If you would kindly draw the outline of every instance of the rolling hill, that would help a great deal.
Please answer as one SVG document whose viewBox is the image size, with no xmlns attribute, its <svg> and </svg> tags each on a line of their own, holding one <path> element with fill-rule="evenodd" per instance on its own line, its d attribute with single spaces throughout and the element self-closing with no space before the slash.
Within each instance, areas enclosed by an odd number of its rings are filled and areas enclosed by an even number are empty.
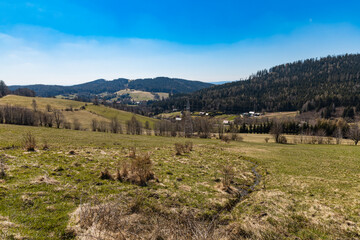
<svg viewBox="0 0 360 240">
<path fill-rule="evenodd" d="M 91 129 L 91 124 L 93 119 L 96 119 L 98 121 L 110 122 L 112 118 L 117 118 L 121 124 L 125 124 L 127 120 L 130 120 L 133 114 L 129 112 L 119 110 L 101 105 L 97 106 L 91 103 L 87 103 L 76 101 L 61 99 L 53 98 L 31 97 L 27 97 L 12 95 L 8 95 L 0 99 L 0 105 L 13 105 L 28 108 L 32 108 L 32 101 L 35 100 L 36 101 L 38 110 L 45 112 L 47 111 L 47 105 L 50 105 L 53 110 L 56 109 L 61 111 L 64 117 L 67 122 L 73 123 L 75 119 L 79 121 L 83 129 Z M 158 120 L 139 115 L 135 115 L 137 119 L 144 124 L 147 120 L 151 126 Z M 81 107 L 85 107 L 85 109 L 81 109 Z"/>
<path fill-rule="evenodd" d="M 212 86 L 212 84 L 198 81 L 193 81 L 174 78 L 158 77 L 156 78 L 151 78 L 131 80 L 122 78 L 116 79 L 109 81 L 102 79 L 100 79 L 82 84 L 70 86 L 50 85 L 44 85 L 40 84 L 23 86 L 17 85 L 9 86 L 9 89 L 13 91 L 19 88 L 27 88 L 35 91 L 38 97 L 51 97 L 59 95 L 80 94 L 98 94 L 106 92 L 109 93 L 114 93 L 127 88 L 137 90 L 151 92 L 176 93 L 188 93 Z"/>
<path fill-rule="evenodd" d="M 324 108 L 331 108 L 330 111 L 334 111 L 336 107 L 356 107 L 360 110 L 360 54 L 332 56 L 319 59 L 310 59 L 276 66 L 268 70 L 263 70 L 251 76 L 246 80 L 234 82 L 203 89 L 190 94 L 180 94 L 172 96 L 170 99 L 154 103 L 153 108 L 162 111 L 172 110 L 174 108 L 183 109 L 186 103 L 189 99 L 192 110 L 197 111 L 205 110 L 212 111 L 220 111 L 228 113 L 240 113 L 254 110 L 271 112 L 282 111 L 293 111 L 298 110 L 305 111 L 318 110 Z"/>
</svg>

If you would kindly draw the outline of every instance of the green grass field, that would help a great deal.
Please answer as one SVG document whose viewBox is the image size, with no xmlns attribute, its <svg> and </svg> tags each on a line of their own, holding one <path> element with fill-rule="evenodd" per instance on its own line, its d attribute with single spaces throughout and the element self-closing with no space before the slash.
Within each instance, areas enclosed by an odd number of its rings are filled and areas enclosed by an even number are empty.
<svg viewBox="0 0 360 240">
<path fill-rule="evenodd" d="M 73 130 L 7 125 L 0 125 L 0 152 L 5 168 L 6 177 L 0 180 L 0 239 L 72 239 L 76 236 L 68 229 L 74 229 L 78 239 L 88 239 L 80 234 L 90 234 L 94 229 L 81 227 L 74 219 L 74 213 L 81 206 L 97 201 L 97 205 L 122 200 L 124 208 L 136 209 L 123 215 L 130 227 L 123 231 L 128 233 L 139 227 L 138 238 L 127 239 L 150 239 L 145 233 L 162 232 L 146 225 L 152 219 L 148 216 L 178 216 L 189 212 L 201 219 L 212 219 L 215 215 L 218 222 L 215 228 L 215 236 L 203 239 L 359 239 L 360 205 L 360 147 L 345 145 L 321 145 L 293 144 L 281 145 L 264 141 L 265 135 L 243 135 L 244 141 L 227 143 L 214 139 L 191 139 L 194 145 L 193 151 L 179 156 L 175 154 L 174 143 L 184 143 L 186 139 L 149 136 L 136 136 Z M 142 187 L 130 183 L 99 179 L 100 172 L 107 168 L 114 175 L 122 163 L 132 161 L 128 156 L 130 148 L 136 146 L 138 154 L 149 152 L 153 163 L 153 171 L 158 180 L 150 182 L 148 186 Z M 256 171 L 262 174 L 260 184 L 250 194 L 239 202 L 234 202 L 236 196 L 223 190 L 219 181 L 223 178 L 221 170 L 226 165 L 234 166 L 235 176 L 232 185 L 246 189 L 253 184 L 255 177 L 252 170 L 255 163 Z M 27 152 L 22 146 L 23 133 L 31 131 L 38 141 L 37 152 Z M 49 150 L 43 150 L 42 145 L 46 142 L 49 146 Z M 225 208 L 232 202 L 231 208 Z M 162 235 L 166 240 L 166 232 Z"/>
</svg>

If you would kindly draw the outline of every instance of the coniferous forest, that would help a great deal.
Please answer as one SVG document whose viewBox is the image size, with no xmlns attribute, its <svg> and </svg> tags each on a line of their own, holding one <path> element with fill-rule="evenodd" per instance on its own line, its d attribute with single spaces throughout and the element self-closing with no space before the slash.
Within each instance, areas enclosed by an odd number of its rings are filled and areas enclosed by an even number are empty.
<svg viewBox="0 0 360 240">
<path fill-rule="evenodd" d="M 348 54 L 339 56 L 330 56 L 318 59 L 310 59 L 276 66 L 267 70 L 258 71 L 256 74 L 251 75 L 248 79 L 203 89 L 190 94 L 177 94 L 163 101 L 156 102 L 152 105 L 153 111 L 157 112 L 166 111 L 174 109 L 183 109 L 189 99 L 192 110 L 197 111 L 203 110 L 210 111 L 219 111 L 227 113 L 240 113 L 254 110 L 271 112 L 282 111 L 292 111 L 297 110 L 304 111 L 318 110 L 322 108 L 333 109 L 337 107 L 356 107 L 360 109 L 359 95 L 360 93 L 360 54 Z"/>
</svg>

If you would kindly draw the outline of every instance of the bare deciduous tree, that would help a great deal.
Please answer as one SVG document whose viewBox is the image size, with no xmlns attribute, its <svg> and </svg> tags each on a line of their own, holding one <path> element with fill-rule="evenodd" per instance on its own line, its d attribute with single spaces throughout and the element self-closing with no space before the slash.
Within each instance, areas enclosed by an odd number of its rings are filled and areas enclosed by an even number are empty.
<svg viewBox="0 0 360 240">
<path fill-rule="evenodd" d="M 275 122 L 274 122 L 272 127 L 270 131 L 270 134 L 273 136 L 276 143 L 280 143 L 281 137 L 283 132 L 283 128 L 281 123 Z"/>
<path fill-rule="evenodd" d="M 354 141 L 354 144 L 357 145 L 360 140 L 360 130 L 357 124 L 355 124 L 351 126 L 347 135 L 348 135 L 349 138 Z"/>
<path fill-rule="evenodd" d="M 184 131 L 185 137 L 189 138 L 193 136 L 193 123 L 191 117 L 191 113 L 189 111 L 185 111 L 183 116 L 184 122 Z"/>
<path fill-rule="evenodd" d="M 113 133 L 119 133 L 120 131 L 120 124 L 117 118 L 112 118 L 111 120 L 110 127 L 110 131 Z"/>
<path fill-rule="evenodd" d="M 49 113 L 50 112 L 52 111 L 52 108 L 50 104 L 47 104 L 46 109 Z"/>
<path fill-rule="evenodd" d="M 32 107 L 34 112 L 37 112 L 37 103 L 35 99 L 33 99 L 32 102 Z"/>
<path fill-rule="evenodd" d="M 60 126 L 64 120 L 63 115 L 59 110 L 54 110 L 53 113 L 54 118 L 55 122 L 57 128 L 60 128 Z"/>
<path fill-rule="evenodd" d="M 92 125 L 91 123 L 92 131 L 97 131 L 99 123 L 98 122 L 96 119 L 92 119 Z"/>
<path fill-rule="evenodd" d="M 134 114 L 131 119 L 126 122 L 127 126 L 127 134 L 137 135 L 141 135 L 142 133 L 142 126 L 141 122 L 139 122 L 136 118 Z"/>
</svg>

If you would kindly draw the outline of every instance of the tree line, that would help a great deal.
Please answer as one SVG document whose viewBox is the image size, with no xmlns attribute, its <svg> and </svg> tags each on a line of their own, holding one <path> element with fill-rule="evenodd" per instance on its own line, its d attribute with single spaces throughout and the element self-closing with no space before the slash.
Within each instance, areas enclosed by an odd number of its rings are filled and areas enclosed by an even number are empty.
<svg viewBox="0 0 360 240">
<path fill-rule="evenodd" d="M 20 88 L 16 89 L 13 91 L 9 90 L 9 89 L 3 80 L 0 80 L 0 98 L 10 94 L 22 96 L 33 97 L 37 96 L 36 95 L 35 91 L 31 90 L 27 88 Z"/>
</svg>

